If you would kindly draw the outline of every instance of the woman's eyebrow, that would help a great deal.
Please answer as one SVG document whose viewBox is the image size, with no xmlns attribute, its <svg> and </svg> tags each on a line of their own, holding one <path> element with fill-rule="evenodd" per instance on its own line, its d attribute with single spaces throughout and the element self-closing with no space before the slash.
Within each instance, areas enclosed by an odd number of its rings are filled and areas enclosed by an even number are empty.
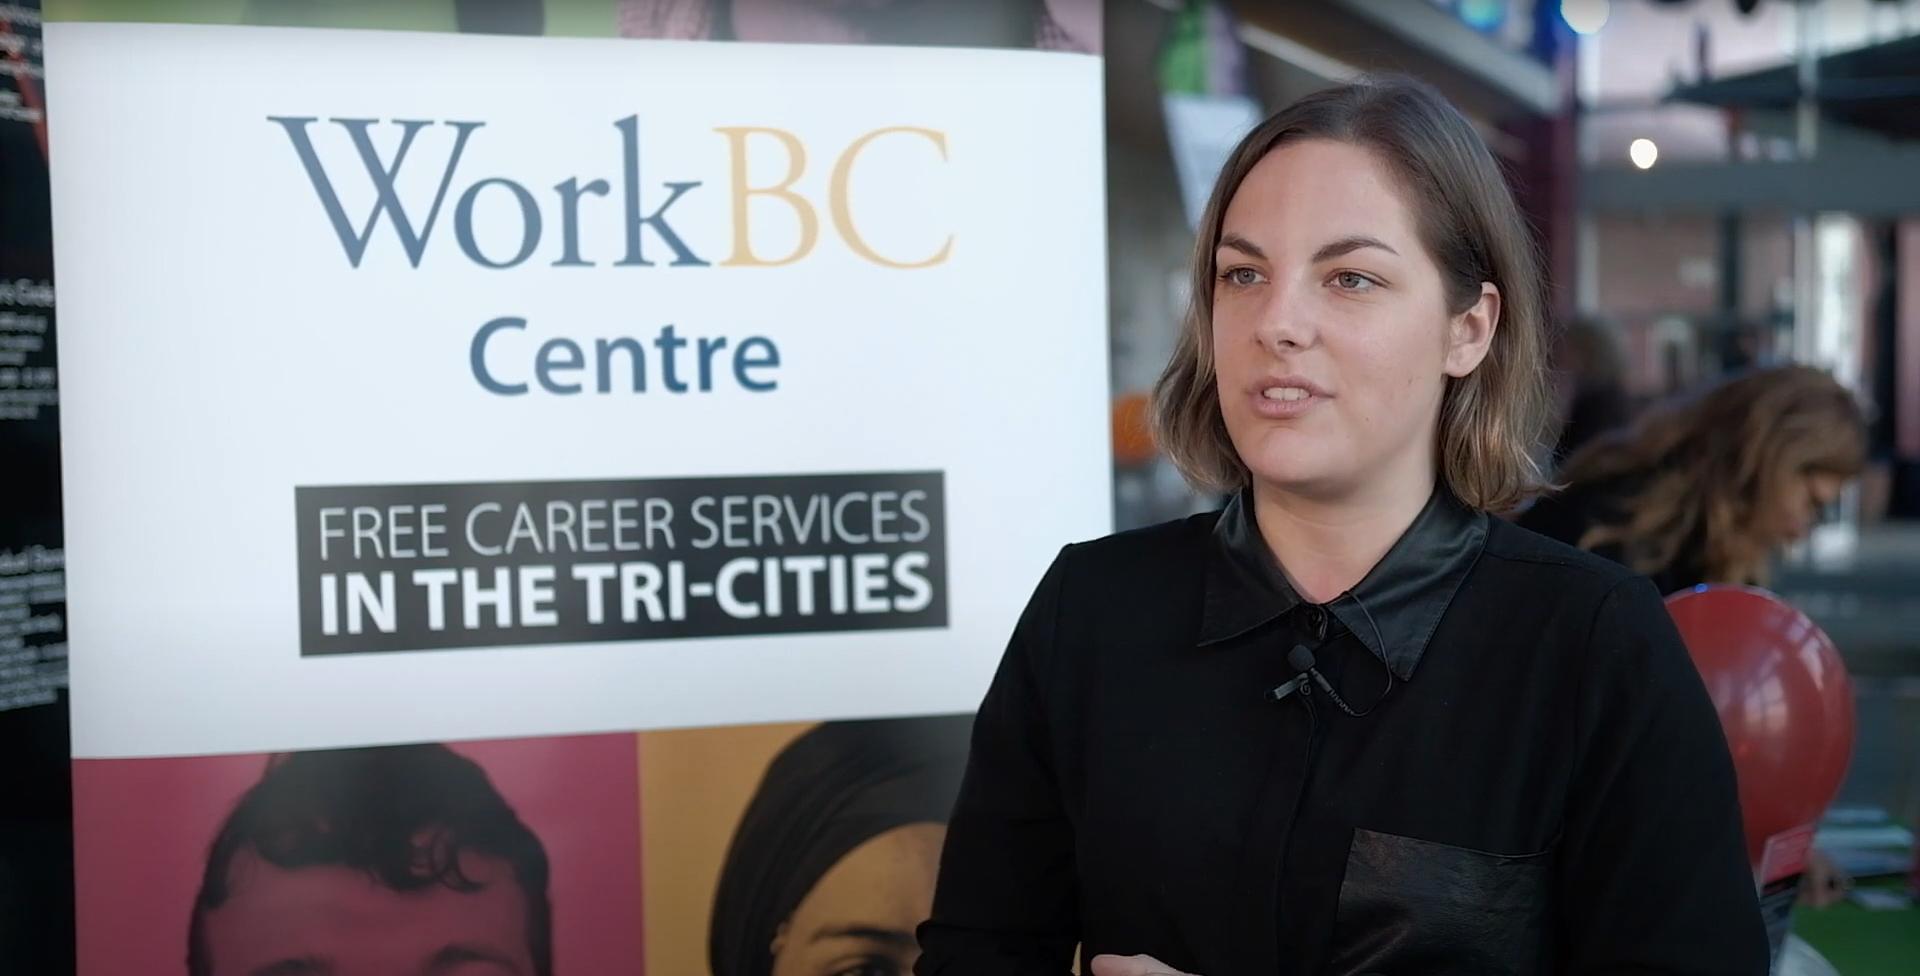
<svg viewBox="0 0 1920 976">
<path fill-rule="evenodd" d="M 812 941 L 817 942 L 835 939 L 857 939 L 877 943 L 893 948 L 912 949 L 918 945 L 915 936 L 910 932 L 873 926 L 850 925 L 832 927 L 815 932 Z"/>
<path fill-rule="evenodd" d="M 1220 240 L 1219 247 L 1234 249 L 1257 259 L 1265 260 L 1267 256 L 1262 249 L 1239 234 L 1233 233 L 1227 233 Z"/>
<path fill-rule="evenodd" d="M 1398 251 L 1379 239 L 1368 235 L 1349 235 L 1323 245 L 1313 254 L 1312 263 L 1318 263 L 1340 257 L 1364 248 L 1375 248 L 1399 256 Z M 1221 239 L 1219 247 L 1234 249 L 1255 258 L 1265 260 L 1267 256 L 1264 250 L 1239 234 L 1227 233 Z"/>
<path fill-rule="evenodd" d="M 1349 235 L 1322 246 L 1313 254 L 1313 263 L 1334 259 L 1364 248 L 1376 248 L 1398 256 L 1399 252 L 1379 239 L 1365 235 Z"/>
</svg>

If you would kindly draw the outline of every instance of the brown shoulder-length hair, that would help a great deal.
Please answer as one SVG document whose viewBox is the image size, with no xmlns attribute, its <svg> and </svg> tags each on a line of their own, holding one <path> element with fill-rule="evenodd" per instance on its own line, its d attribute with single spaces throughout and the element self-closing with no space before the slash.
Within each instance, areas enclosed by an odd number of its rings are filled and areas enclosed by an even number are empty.
<svg viewBox="0 0 1920 976">
<path fill-rule="evenodd" d="M 1852 479 L 1864 469 L 1866 450 L 1865 416 L 1853 395 L 1823 370 L 1797 365 L 1760 369 L 1719 384 L 1698 395 L 1648 411 L 1632 426 L 1598 438 L 1569 457 L 1561 476 L 1570 489 L 1615 483 L 1632 486 L 1621 504 L 1624 519 L 1596 524 L 1577 543 L 1584 549 L 1617 544 L 1627 565 L 1643 573 L 1657 573 L 1684 556 L 1697 560 L 1707 582 L 1765 583 L 1773 541 L 1758 530 L 1764 511 L 1787 491 L 1803 490 L 1797 479 L 1812 472 Z M 1682 547 L 1701 547 L 1698 553 L 1682 554 Z"/>
<path fill-rule="evenodd" d="M 1152 416 L 1157 442 L 1192 485 L 1203 490 L 1230 492 L 1249 484 L 1250 473 L 1232 445 L 1220 410 L 1211 338 L 1216 252 L 1227 206 L 1250 171 L 1267 154 L 1284 143 L 1310 139 L 1336 140 L 1369 149 L 1390 167 L 1415 214 L 1424 246 L 1440 270 L 1451 315 L 1470 309 L 1487 281 L 1500 289 L 1501 311 L 1489 353 L 1473 373 L 1447 383 L 1438 428 L 1439 475 L 1446 487 L 1469 506 L 1494 512 L 1509 510 L 1540 488 L 1542 474 L 1535 452 L 1545 432 L 1548 400 L 1544 364 L 1546 313 L 1537 249 L 1497 164 L 1469 122 L 1431 88 L 1410 78 L 1386 77 L 1333 87 L 1304 97 L 1257 126 L 1235 148 L 1219 176 L 1200 222 L 1190 266 L 1190 300 L 1170 362 L 1154 388 Z"/>
</svg>

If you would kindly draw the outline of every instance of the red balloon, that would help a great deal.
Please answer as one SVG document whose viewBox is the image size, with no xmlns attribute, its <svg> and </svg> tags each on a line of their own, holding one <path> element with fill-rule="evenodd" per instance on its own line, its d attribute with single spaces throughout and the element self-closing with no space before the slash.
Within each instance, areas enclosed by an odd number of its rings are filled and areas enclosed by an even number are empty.
<svg viewBox="0 0 1920 976">
<path fill-rule="evenodd" d="M 1723 725 L 1735 763 L 1750 858 L 1758 874 L 1769 838 L 1817 823 L 1837 795 L 1851 758 L 1855 734 L 1854 695 L 1843 663 L 1831 639 L 1805 615 L 1769 592 L 1749 587 L 1714 585 L 1683 590 L 1666 598 L 1667 606 L 1709 691 Z"/>
</svg>

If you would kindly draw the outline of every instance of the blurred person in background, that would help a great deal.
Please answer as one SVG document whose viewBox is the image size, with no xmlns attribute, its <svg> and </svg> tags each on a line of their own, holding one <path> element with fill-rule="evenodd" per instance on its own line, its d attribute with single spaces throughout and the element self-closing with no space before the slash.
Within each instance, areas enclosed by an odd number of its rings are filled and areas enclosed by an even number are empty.
<svg viewBox="0 0 1920 976">
<path fill-rule="evenodd" d="M 1518 518 L 1522 526 L 1618 561 L 1652 578 L 1663 594 L 1706 583 L 1765 585 L 1774 553 L 1808 535 L 1820 514 L 1866 466 L 1866 423 L 1855 397 L 1823 370 L 1791 365 L 1759 369 L 1718 384 L 1691 398 L 1649 412 L 1634 426 L 1618 430 L 1571 454 L 1560 473 L 1566 486 L 1559 494 L 1543 498 Z M 1825 854 L 1813 852 L 1800 901 L 1822 908 L 1843 899 L 1850 881 Z"/>
<path fill-rule="evenodd" d="M 1563 399 L 1563 424 L 1553 455 L 1556 468 L 1581 447 L 1598 436 L 1628 425 L 1633 415 L 1624 385 L 1625 361 L 1613 329 L 1604 323 L 1584 318 L 1575 321 L 1560 338 L 1554 357 Z"/>
<path fill-rule="evenodd" d="M 1853 395 L 1824 371 L 1804 366 L 1780 366 L 1753 371 L 1714 386 L 1693 397 L 1646 413 L 1636 424 L 1604 436 L 1570 455 L 1559 475 L 1566 488 L 1539 501 L 1518 518 L 1522 526 L 1614 560 L 1650 577 L 1663 594 L 1703 583 L 1766 584 L 1775 552 L 1806 537 L 1822 512 L 1865 467 L 1866 431 L 1863 414 Z"/>
</svg>

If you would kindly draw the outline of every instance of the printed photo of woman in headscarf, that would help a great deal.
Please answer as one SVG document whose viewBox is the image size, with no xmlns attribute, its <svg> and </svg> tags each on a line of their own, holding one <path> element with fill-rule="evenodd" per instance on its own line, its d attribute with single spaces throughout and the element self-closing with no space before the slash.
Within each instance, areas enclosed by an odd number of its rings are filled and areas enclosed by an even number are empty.
<svg viewBox="0 0 1920 976">
<path fill-rule="evenodd" d="M 697 833 L 656 822 L 649 826 L 648 851 L 661 853 L 649 867 L 648 918 L 649 972 L 672 958 L 689 962 L 687 900 L 702 896 L 694 862 L 704 859 L 714 879 L 704 949 L 712 976 L 906 976 L 919 953 L 913 930 L 928 916 L 946 823 L 964 770 L 971 715 L 924 718 L 827 722 L 791 735 L 763 768 L 724 846 L 714 844 L 708 861 L 686 847 L 703 843 Z M 657 764 L 663 775 L 654 777 L 643 760 L 643 792 L 653 791 L 654 803 L 701 804 L 717 787 L 702 784 L 690 795 L 667 781 L 672 766 L 683 767 L 689 787 L 695 769 L 731 752 L 716 740 L 693 742 L 686 731 L 649 735 L 682 737 L 645 747 L 649 759 L 676 752 L 676 762 Z M 731 754 L 756 749 L 751 730 L 742 729 Z M 705 735 L 724 736 L 737 730 L 719 729 Z M 708 818 L 725 815 L 707 807 Z"/>
</svg>

